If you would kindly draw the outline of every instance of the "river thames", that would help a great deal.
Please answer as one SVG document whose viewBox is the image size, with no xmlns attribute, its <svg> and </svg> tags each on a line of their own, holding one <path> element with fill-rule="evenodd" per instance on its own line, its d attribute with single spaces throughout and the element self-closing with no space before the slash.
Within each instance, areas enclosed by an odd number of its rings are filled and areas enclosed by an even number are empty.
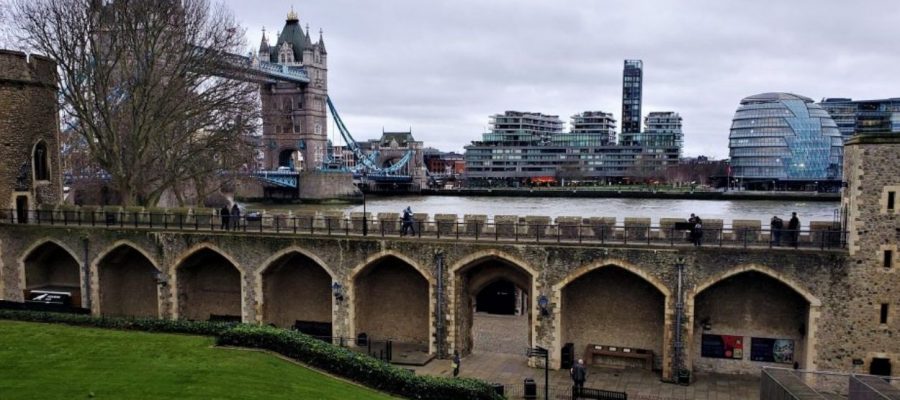
<svg viewBox="0 0 900 400">
<path fill-rule="evenodd" d="M 723 219 L 727 228 L 731 221 L 739 219 L 762 220 L 765 227 L 774 214 L 788 220 L 791 212 L 797 212 L 803 226 L 807 228 L 809 221 L 833 221 L 840 202 L 820 202 L 789 200 L 778 201 L 760 200 L 687 200 L 602 198 L 598 199 L 582 198 L 498 197 L 414 196 L 370 197 L 366 201 L 366 211 L 373 213 L 384 212 L 401 212 L 407 205 L 416 213 L 441 214 L 458 214 L 461 219 L 464 214 L 509 215 L 542 215 L 547 216 L 616 217 L 620 223 L 627 217 L 649 217 L 654 225 L 658 223 L 660 218 L 688 218 L 692 212 L 703 218 Z M 249 210 L 270 209 L 339 210 L 347 212 L 363 211 L 363 206 L 359 204 L 268 204 L 250 203 L 245 205 Z"/>
</svg>

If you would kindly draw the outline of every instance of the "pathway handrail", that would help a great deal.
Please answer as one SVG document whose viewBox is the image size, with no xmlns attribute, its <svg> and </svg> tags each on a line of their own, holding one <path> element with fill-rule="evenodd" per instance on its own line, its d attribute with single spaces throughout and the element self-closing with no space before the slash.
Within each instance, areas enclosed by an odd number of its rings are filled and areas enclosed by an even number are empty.
<svg viewBox="0 0 900 400">
<path fill-rule="evenodd" d="M 250 234 L 255 233 L 272 234 L 282 236 L 327 236 L 360 237 L 368 236 L 470 242 L 523 242 L 567 244 L 585 244 L 670 247 L 703 247 L 813 249 L 847 249 L 848 232 L 839 229 L 778 230 L 774 236 L 771 229 L 741 227 L 703 228 L 699 246 L 692 243 L 690 232 L 669 226 L 595 223 L 573 222 L 541 223 L 530 221 L 502 222 L 435 220 L 416 220 L 409 231 L 405 231 L 399 218 L 379 218 L 352 216 L 269 214 L 251 212 L 236 216 L 221 216 L 208 209 L 202 212 L 190 212 L 185 209 L 164 212 L 90 208 L 86 209 L 42 209 L 20 212 L 14 209 L 0 210 L 0 225 L 35 225 L 69 227 L 77 226 L 101 229 L 132 229 Z M 365 233 L 362 228 L 363 224 L 369 226 Z"/>
</svg>

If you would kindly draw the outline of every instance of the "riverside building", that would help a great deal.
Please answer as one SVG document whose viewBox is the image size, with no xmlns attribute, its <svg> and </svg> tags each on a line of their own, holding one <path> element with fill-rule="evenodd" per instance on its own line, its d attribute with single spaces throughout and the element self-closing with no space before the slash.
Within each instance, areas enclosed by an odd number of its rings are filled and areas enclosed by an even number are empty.
<svg viewBox="0 0 900 400">
<path fill-rule="evenodd" d="M 900 133 L 900 98 L 895 98 L 876 100 L 853 100 L 849 98 L 825 98 L 818 104 L 829 113 L 836 123 L 845 141 L 856 133 L 881 132 Z"/>
<path fill-rule="evenodd" d="M 809 98 L 789 93 L 765 93 L 748 97 L 742 100 L 734 116 L 729 143 L 731 166 L 731 178 L 737 185 L 752 189 L 778 189 L 837 190 L 842 178 L 842 152 L 843 140 L 837 125 L 828 112 Z"/>
<path fill-rule="evenodd" d="M 508 111 L 490 118 L 490 132 L 484 133 L 482 139 L 465 147 L 465 167 L 468 184 L 472 186 L 518 186 L 537 183 L 560 183 L 575 181 L 619 181 L 632 166 L 641 148 L 614 145 L 614 131 L 615 121 L 611 114 L 600 111 L 588 111 L 572 116 L 572 130 L 564 133 L 562 120 L 557 116 L 534 113 Z"/>
</svg>

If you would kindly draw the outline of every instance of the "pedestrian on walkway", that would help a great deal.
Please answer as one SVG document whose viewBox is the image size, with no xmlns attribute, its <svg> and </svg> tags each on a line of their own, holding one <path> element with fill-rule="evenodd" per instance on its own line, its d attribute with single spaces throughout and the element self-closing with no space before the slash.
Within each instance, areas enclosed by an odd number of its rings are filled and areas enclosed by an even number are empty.
<svg viewBox="0 0 900 400">
<path fill-rule="evenodd" d="M 772 237 L 772 246 L 781 246 L 781 237 L 783 226 L 784 228 L 783 220 L 777 216 L 773 216 L 770 223 L 770 229 Z"/>
<path fill-rule="evenodd" d="M 232 206 L 230 218 L 233 230 L 238 230 L 240 226 L 241 222 L 241 212 L 239 207 L 237 203 Z"/>
<path fill-rule="evenodd" d="M 221 230 L 228 230 L 230 225 L 230 212 L 229 208 L 226 203 L 219 211 L 220 215 L 221 223 Z"/>
<path fill-rule="evenodd" d="M 580 389 L 584 387 L 584 383 L 586 380 L 587 375 L 587 371 L 584 365 L 583 359 L 578 359 L 577 363 L 570 369 L 570 375 L 574 383 L 574 387 Z"/>
<path fill-rule="evenodd" d="M 458 377 L 460 370 L 460 363 L 461 365 L 460 357 L 458 351 L 454 351 L 454 353 L 452 361 L 453 376 L 454 378 Z"/>
<path fill-rule="evenodd" d="M 788 227 L 790 242 L 790 246 L 796 247 L 798 243 L 799 234 L 800 226 L 800 222 L 796 212 L 792 212 L 792 218 L 789 220 Z"/>
<path fill-rule="evenodd" d="M 689 222 L 691 227 L 690 234 L 690 238 L 695 247 L 700 247 L 701 245 L 703 232 L 702 231 L 702 219 L 698 216 L 692 213 Z"/>
<path fill-rule="evenodd" d="M 413 214 L 411 210 L 411 207 L 407 207 L 403 212 L 402 219 L 402 223 L 401 236 L 404 236 L 411 231 L 411 235 L 415 236 L 416 232 L 414 225 Z"/>
</svg>

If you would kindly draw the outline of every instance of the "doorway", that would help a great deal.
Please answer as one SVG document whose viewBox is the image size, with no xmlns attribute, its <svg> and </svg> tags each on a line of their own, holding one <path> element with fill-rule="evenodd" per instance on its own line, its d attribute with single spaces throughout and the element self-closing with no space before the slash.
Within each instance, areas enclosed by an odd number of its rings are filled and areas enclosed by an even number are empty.
<svg viewBox="0 0 900 400">
<path fill-rule="evenodd" d="M 28 196 L 16 196 L 16 219 L 17 223 L 24 224 L 28 222 L 28 209 L 29 211 Z"/>
</svg>

